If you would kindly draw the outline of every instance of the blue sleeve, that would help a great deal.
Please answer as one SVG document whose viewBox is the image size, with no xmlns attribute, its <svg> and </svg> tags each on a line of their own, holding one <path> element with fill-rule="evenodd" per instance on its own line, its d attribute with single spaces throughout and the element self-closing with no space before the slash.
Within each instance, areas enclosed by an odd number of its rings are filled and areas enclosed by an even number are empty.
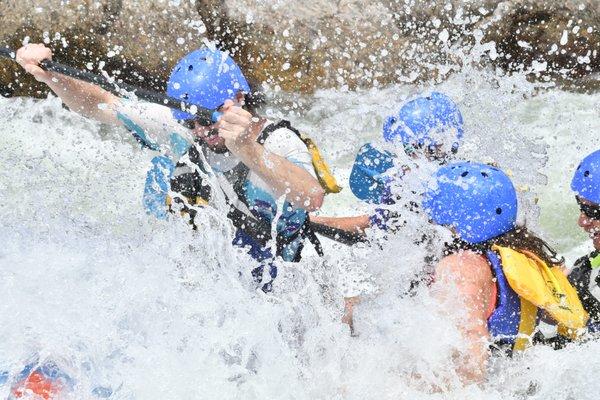
<svg viewBox="0 0 600 400">
<path fill-rule="evenodd" d="M 376 227 L 381 230 L 388 231 L 396 229 L 400 223 L 399 219 L 400 215 L 396 212 L 381 208 L 376 208 L 374 213 L 369 217 L 371 227 Z"/>
</svg>

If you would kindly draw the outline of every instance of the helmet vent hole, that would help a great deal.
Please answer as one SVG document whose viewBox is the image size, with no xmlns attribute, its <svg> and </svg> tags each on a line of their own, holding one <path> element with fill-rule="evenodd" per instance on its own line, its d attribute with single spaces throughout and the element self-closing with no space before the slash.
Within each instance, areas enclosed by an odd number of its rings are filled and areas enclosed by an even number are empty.
<svg viewBox="0 0 600 400">
<path fill-rule="evenodd" d="M 465 177 L 470 173 L 468 171 L 464 171 L 466 172 L 461 173 L 461 177 Z"/>
<path fill-rule="evenodd" d="M 481 172 L 481 175 L 485 178 L 489 177 L 487 176 L 489 175 L 485 172 Z"/>
<path fill-rule="evenodd" d="M 496 214 L 500 215 L 502 212 L 502 210 L 499 206 L 496 210 Z"/>
<path fill-rule="evenodd" d="M 188 67 L 188 71 L 192 71 L 193 69 L 193 65 L 189 65 Z"/>
<path fill-rule="evenodd" d="M 583 176 L 587 178 L 588 176 L 589 178 L 590 172 L 589 170 L 586 170 L 583 175 L 585 175 Z"/>
<path fill-rule="evenodd" d="M 183 99 L 186 100 L 190 99 L 189 98 L 189 94 L 188 93 L 184 93 L 183 95 Z"/>
<path fill-rule="evenodd" d="M 178 67 L 176 71 L 177 72 L 179 72 L 181 69 L 181 67 Z"/>
</svg>

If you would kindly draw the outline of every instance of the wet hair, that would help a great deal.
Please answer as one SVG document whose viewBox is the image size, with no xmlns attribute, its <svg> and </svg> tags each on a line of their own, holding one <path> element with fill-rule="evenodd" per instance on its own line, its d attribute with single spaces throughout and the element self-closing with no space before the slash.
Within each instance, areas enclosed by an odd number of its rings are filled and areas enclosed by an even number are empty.
<svg viewBox="0 0 600 400">
<path fill-rule="evenodd" d="M 451 243 L 447 243 L 444 251 L 444 255 L 448 255 L 461 250 L 471 250 L 483 255 L 494 245 L 511 248 L 516 251 L 526 250 L 534 254 L 548 265 L 560 266 L 564 264 L 564 257 L 558 257 L 557 252 L 545 241 L 524 226 L 519 226 L 501 235 L 482 243 L 474 244 L 466 242 L 458 238 Z"/>
</svg>

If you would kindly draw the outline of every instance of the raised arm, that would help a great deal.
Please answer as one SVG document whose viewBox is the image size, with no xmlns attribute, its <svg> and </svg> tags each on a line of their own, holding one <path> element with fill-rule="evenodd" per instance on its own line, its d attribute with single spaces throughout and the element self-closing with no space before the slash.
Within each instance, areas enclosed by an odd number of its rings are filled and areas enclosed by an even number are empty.
<svg viewBox="0 0 600 400">
<path fill-rule="evenodd" d="M 256 142 L 252 142 L 245 146 L 241 146 L 235 151 L 232 150 L 233 146 L 228 145 L 228 148 L 240 158 L 242 162 L 248 166 L 251 170 L 259 175 L 264 181 L 268 183 L 279 196 L 286 195 L 286 198 L 293 207 L 300 208 L 309 211 L 314 211 L 320 208 L 323 202 L 324 192 L 319 183 L 309 172 L 284 158 L 268 151 L 263 146 Z"/>
<path fill-rule="evenodd" d="M 223 108 L 223 115 L 218 123 L 220 136 L 224 137 L 227 148 L 234 154 L 249 168 L 269 184 L 277 195 L 286 195 L 286 199 L 295 207 L 311 211 L 319 209 L 323 203 L 324 192 L 317 179 L 304 169 L 283 157 L 268 151 L 255 140 L 257 130 L 260 130 L 261 126 L 250 113 L 240 107 L 234 106 L 232 101 L 227 100 Z"/>
<path fill-rule="evenodd" d="M 48 85 L 50 88 L 71 110 L 104 123 L 117 124 L 118 122 L 114 109 L 119 100 L 118 97 L 95 85 L 77 80 L 63 75 L 43 70 L 40 66 L 41 60 L 52 60 L 52 53 L 50 49 L 41 44 L 28 44 L 17 50 L 16 57 L 16 61 L 29 73 L 33 75 L 35 79 Z"/>
</svg>

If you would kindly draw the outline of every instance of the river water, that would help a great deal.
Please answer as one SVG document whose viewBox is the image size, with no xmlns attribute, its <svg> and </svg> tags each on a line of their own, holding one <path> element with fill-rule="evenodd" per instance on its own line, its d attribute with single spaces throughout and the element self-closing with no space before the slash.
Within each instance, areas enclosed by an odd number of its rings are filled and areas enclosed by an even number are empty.
<svg viewBox="0 0 600 400">
<path fill-rule="evenodd" d="M 253 261 L 230 245 L 231 227 L 217 211 L 202 216 L 202 229 L 194 234 L 181 220 L 157 221 L 145 215 L 141 202 L 145 172 L 153 155 L 144 151 L 121 129 L 102 126 L 61 108 L 60 101 L 52 97 L 45 100 L 0 99 L 0 323 L 0 370 L 11 373 L 0 389 L 0 398 L 7 397 L 10 380 L 32 356 L 56 361 L 76 382 L 66 398 L 95 398 L 93 388 L 106 387 L 111 399 L 442 399 L 586 399 L 597 398 L 600 343 L 592 342 L 555 352 L 538 346 L 517 359 L 495 359 L 487 384 L 461 386 L 452 363 L 453 348 L 461 343 L 449 320 L 439 313 L 424 287 L 411 296 L 402 295 L 411 276 L 421 267 L 425 250 L 413 244 L 427 224 L 415 218 L 381 246 L 349 248 L 326 241 L 327 256 L 321 260 L 309 249 L 301 264 L 282 264 L 274 293 L 267 295 L 255 291 L 247 273 Z M 600 95 L 576 94 L 532 84 L 520 76 L 509 77 L 486 71 L 469 71 L 455 75 L 435 89 L 446 92 L 459 103 L 466 122 L 466 135 L 458 157 L 496 163 L 510 171 L 524 198 L 522 217 L 571 261 L 591 246 L 576 226 L 577 209 L 568 183 L 579 160 L 597 147 L 600 129 Z M 355 152 L 365 142 L 379 140 L 381 121 L 406 98 L 433 87 L 405 85 L 354 92 L 327 90 L 309 97 L 273 94 L 266 115 L 288 117 L 317 141 L 345 187 Z M 364 208 L 347 189 L 326 199 L 323 214 L 349 215 Z M 346 326 L 340 323 L 343 295 L 362 294 L 365 300 L 356 309 L 356 336 L 351 337 Z M 436 392 L 435 387 L 448 387 L 446 393 Z"/>
</svg>

